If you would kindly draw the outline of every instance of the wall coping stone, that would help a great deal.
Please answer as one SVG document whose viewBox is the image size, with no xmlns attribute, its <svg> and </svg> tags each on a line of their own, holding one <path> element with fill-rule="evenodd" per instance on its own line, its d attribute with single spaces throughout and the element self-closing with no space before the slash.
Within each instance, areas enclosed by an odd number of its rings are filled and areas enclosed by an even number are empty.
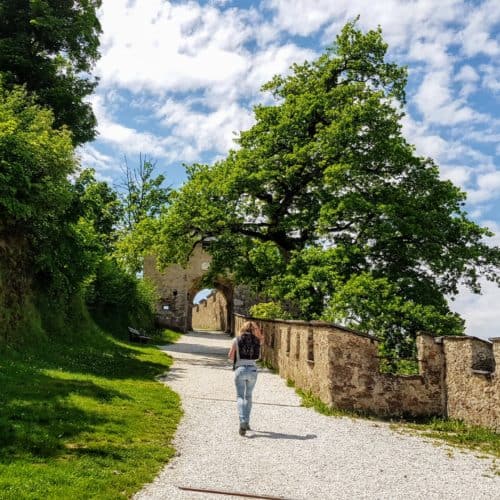
<svg viewBox="0 0 500 500">
<path fill-rule="evenodd" d="M 349 333 L 362 337 L 367 338 L 373 341 L 379 341 L 375 336 L 365 333 L 361 332 L 333 323 L 322 321 L 314 320 L 310 321 L 298 320 L 270 319 L 256 318 L 248 316 L 243 315 L 238 313 L 234 313 L 234 315 L 248 320 L 259 321 L 263 321 L 277 323 L 294 324 L 304 326 L 322 326 L 330 328 L 335 328 L 343 331 Z"/>
<path fill-rule="evenodd" d="M 318 320 L 310 320 L 312 321 L 299 320 L 269 319 L 257 318 L 237 313 L 232 313 L 235 316 L 247 319 L 245 320 L 264 321 L 275 323 L 295 324 L 305 326 L 321 326 L 338 329 L 345 332 L 349 333 L 378 342 L 380 341 L 378 338 L 370 334 L 358 331 L 335 323 Z M 431 333 L 425 332 L 418 332 L 416 336 L 424 336 L 433 337 L 436 343 L 442 343 L 443 336 L 436 336 Z M 454 336 L 446 336 L 446 338 L 456 337 Z M 498 340 L 500 340 L 499 336 Z"/>
<path fill-rule="evenodd" d="M 463 335 L 458 336 L 456 335 L 452 335 L 448 336 L 444 336 L 440 338 L 445 339 L 447 340 L 445 341 L 451 341 L 449 340 L 456 341 L 463 341 L 473 339 L 473 340 L 477 340 L 484 343 L 488 345 L 491 345 L 491 339 L 488 340 L 473 336 Z M 500 340 L 500 338 L 497 339 Z"/>
</svg>

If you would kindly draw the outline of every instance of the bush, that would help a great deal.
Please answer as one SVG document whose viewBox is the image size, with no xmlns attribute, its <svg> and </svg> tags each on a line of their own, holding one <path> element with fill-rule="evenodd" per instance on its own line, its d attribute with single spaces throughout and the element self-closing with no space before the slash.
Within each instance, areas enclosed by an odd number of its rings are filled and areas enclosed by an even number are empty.
<svg viewBox="0 0 500 500">
<path fill-rule="evenodd" d="M 156 296 L 153 286 L 148 282 L 133 275 L 123 269 L 117 261 L 111 258 L 105 258 L 99 265 L 94 276 L 87 280 L 85 298 L 94 320 L 104 329 L 119 337 L 125 337 L 127 333 L 127 327 L 132 326 L 150 332 L 154 331 L 154 320 Z"/>
<path fill-rule="evenodd" d="M 262 319 L 291 319 L 290 314 L 283 309 L 281 303 L 272 301 L 271 302 L 259 303 L 251 306 L 249 312 L 251 317 Z"/>
</svg>

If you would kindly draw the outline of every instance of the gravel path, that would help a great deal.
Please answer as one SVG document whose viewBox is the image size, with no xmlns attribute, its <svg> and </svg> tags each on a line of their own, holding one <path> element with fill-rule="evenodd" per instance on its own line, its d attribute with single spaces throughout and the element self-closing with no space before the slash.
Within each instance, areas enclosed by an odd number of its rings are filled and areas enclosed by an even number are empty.
<svg viewBox="0 0 500 500">
<path fill-rule="evenodd" d="M 492 474 L 493 460 L 476 458 L 473 453 L 467 453 L 418 438 L 393 432 L 387 424 L 359 419 L 327 417 L 302 407 L 294 390 L 286 386 L 284 380 L 266 370 L 261 370 L 254 393 L 251 423 L 253 430 L 244 437 L 239 437 L 233 373 L 226 357 L 231 341 L 225 334 L 198 333 L 185 334 L 178 343 L 162 348 L 174 357 L 175 362 L 164 382 L 181 395 L 185 415 L 179 427 L 174 444 L 178 453 L 153 482 L 136 495 L 134 499 L 236 499 L 242 496 L 221 494 L 225 492 L 254 495 L 258 498 L 274 497 L 297 500 L 360 499 L 500 499 L 500 476 Z M 203 493 L 184 490 L 180 488 L 214 490 L 222 493 Z"/>
</svg>

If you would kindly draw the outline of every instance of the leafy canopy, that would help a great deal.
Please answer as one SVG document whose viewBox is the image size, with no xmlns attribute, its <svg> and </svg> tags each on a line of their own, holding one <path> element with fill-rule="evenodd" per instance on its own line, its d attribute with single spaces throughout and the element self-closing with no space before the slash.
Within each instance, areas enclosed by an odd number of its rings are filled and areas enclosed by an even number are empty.
<svg viewBox="0 0 500 500">
<path fill-rule="evenodd" d="M 2 264 L 10 260 L 11 274 L 20 276 L 26 273 L 39 285 L 47 289 L 69 291 L 75 288 L 88 271 L 90 263 L 85 257 L 89 234 L 85 227 L 77 225 L 79 213 L 76 209 L 74 188 L 68 177 L 76 171 L 76 161 L 69 130 L 53 128 L 53 112 L 38 106 L 22 87 L 11 91 L 3 88 L 0 80 L 0 240 L 3 244 L 0 256 Z"/>
<path fill-rule="evenodd" d="M 445 296 L 457 294 L 461 282 L 478 293 L 480 275 L 499 283 L 500 249 L 489 247 L 483 240 L 492 233 L 468 219 L 464 210 L 465 194 L 449 181 L 440 180 L 438 166 L 430 159 L 417 156 L 402 134 L 400 122 L 405 102 L 406 69 L 385 61 L 387 46 L 379 29 L 362 33 L 353 22 L 346 25 L 330 48 L 316 61 L 293 65 L 289 76 L 276 76 L 262 88 L 274 96 L 275 104 L 255 107 L 255 125 L 238 136 L 239 148 L 212 166 L 194 165 L 188 169 L 189 181 L 173 196 L 172 205 L 160 220 L 161 234 L 155 249 L 163 263 L 185 262 L 196 243 L 208 241 L 214 258 L 210 274 L 230 273 L 236 281 L 250 283 L 273 298 L 287 301 L 301 318 L 331 318 L 394 339 L 393 346 L 402 345 L 407 337 L 412 339 L 418 329 L 447 333 L 461 333 L 464 322 L 449 310 Z M 379 319 L 385 333 L 374 325 Z"/>
<path fill-rule="evenodd" d="M 97 82 L 88 75 L 98 57 L 99 37 L 101 27 L 95 11 L 101 6 L 101 0 L 0 0 L 0 71 L 4 76 L 4 83 L 9 86 L 25 84 L 28 90 L 37 94 L 39 103 L 50 107 L 54 113 L 56 129 L 65 124 L 71 131 L 73 144 L 80 144 L 93 139 L 95 135 L 96 120 L 90 104 L 84 100 L 92 92 Z"/>
</svg>

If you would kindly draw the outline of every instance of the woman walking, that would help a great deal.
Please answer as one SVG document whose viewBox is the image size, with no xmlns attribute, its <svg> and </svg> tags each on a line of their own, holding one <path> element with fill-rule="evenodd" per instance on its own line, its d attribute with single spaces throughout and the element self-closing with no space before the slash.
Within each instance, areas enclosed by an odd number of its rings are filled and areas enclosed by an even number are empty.
<svg viewBox="0 0 500 500">
<path fill-rule="evenodd" d="M 255 322 L 247 321 L 242 326 L 237 336 L 233 341 L 228 357 L 233 361 L 235 372 L 235 382 L 237 397 L 237 405 L 239 417 L 239 435 L 244 436 L 247 430 L 250 430 L 249 422 L 252 405 L 252 393 L 257 380 L 257 367 L 256 362 L 260 355 L 260 347 L 263 340 L 263 336 L 259 327 Z"/>
</svg>

